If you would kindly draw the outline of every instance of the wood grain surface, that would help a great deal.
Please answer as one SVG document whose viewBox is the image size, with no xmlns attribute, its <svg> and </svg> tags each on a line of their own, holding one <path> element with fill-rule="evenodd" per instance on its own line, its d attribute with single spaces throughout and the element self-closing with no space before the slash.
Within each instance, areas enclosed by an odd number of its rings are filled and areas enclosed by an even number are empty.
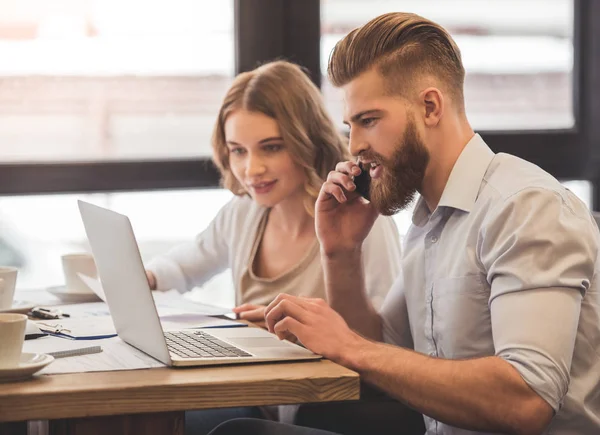
<svg viewBox="0 0 600 435">
<path fill-rule="evenodd" d="M 68 419 L 84 417 L 152 413 L 226 407 L 355 400 L 359 398 L 359 375 L 330 361 L 322 360 L 309 362 L 256 364 L 248 365 L 176 369 L 170 368 L 38 376 L 29 381 L 0 384 L 0 422 L 53 419 Z"/>
</svg>

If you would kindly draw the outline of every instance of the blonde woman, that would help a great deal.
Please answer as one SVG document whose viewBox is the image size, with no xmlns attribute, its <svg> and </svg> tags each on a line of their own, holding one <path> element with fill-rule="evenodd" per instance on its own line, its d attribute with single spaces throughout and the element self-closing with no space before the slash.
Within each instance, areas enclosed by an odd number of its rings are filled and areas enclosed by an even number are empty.
<svg viewBox="0 0 600 435">
<path fill-rule="evenodd" d="M 264 321 L 264 309 L 279 293 L 326 298 L 323 272 L 314 224 L 314 204 L 322 184 L 335 165 L 349 157 L 344 141 L 326 111 L 319 91 L 299 66 L 278 60 L 237 76 L 225 97 L 217 118 L 212 140 L 214 160 L 221 172 L 223 186 L 237 195 L 218 214 L 211 224 L 192 241 L 177 247 L 146 265 L 151 288 L 161 290 L 175 289 L 185 292 L 203 284 L 214 275 L 226 269 L 231 269 L 235 288 L 236 312 L 240 318 L 259 323 Z M 363 245 L 366 288 L 374 306 L 378 308 L 399 271 L 400 251 L 398 231 L 390 217 L 380 217 Z"/>
</svg>

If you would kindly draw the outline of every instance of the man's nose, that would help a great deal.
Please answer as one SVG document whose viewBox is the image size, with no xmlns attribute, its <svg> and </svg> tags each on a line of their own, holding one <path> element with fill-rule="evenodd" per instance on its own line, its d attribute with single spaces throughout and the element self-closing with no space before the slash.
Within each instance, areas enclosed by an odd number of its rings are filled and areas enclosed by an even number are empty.
<svg viewBox="0 0 600 435">
<path fill-rule="evenodd" d="M 362 137 L 351 129 L 349 134 L 348 149 L 352 156 L 358 156 L 361 152 L 365 151 L 368 147 L 366 143 Z"/>
</svg>

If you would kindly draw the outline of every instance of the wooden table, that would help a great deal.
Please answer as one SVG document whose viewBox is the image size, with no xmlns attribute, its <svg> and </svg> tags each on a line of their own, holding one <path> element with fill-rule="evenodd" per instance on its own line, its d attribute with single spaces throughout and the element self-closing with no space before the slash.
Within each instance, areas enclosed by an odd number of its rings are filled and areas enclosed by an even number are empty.
<svg viewBox="0 0 600 435">
<path fill-rule="evenodd" d="M 249 406 L 355 400 L 359 398 L 359 375 L 327 360 L 318 361 L 291 363 L 278 363 L 196 368 L 168 368 L 39 376 L 29 381 L 0 384 L 0 434 L 25 434 L 27 430 L 26 420 L 50 420 L 50 434 L 72 435 L 85 434 L 184 434 L 184 410 L 190 410 L 242 406 Z"/>
</svg>

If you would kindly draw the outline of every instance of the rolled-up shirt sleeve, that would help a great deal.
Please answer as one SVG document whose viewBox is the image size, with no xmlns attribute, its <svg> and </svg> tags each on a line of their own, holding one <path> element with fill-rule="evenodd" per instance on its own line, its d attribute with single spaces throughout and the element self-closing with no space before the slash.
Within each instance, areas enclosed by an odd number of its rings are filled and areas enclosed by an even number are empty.
<svg viewBox="0 0 600 435">
<path fill-rule="evenodd" d="M 491 287 L 489 300 L 495 353 L 514 367 L 528 385 L 557 412 L 569 388 L 569 376 L 577 331 L 582 300 L 592 281 L 597 257 L 597 230 L 584 204 L 569 195 L 545 189 L 530 188 L 513 195 L 489 213 L 480 235 L 479 255 Z"/>
</svg>

